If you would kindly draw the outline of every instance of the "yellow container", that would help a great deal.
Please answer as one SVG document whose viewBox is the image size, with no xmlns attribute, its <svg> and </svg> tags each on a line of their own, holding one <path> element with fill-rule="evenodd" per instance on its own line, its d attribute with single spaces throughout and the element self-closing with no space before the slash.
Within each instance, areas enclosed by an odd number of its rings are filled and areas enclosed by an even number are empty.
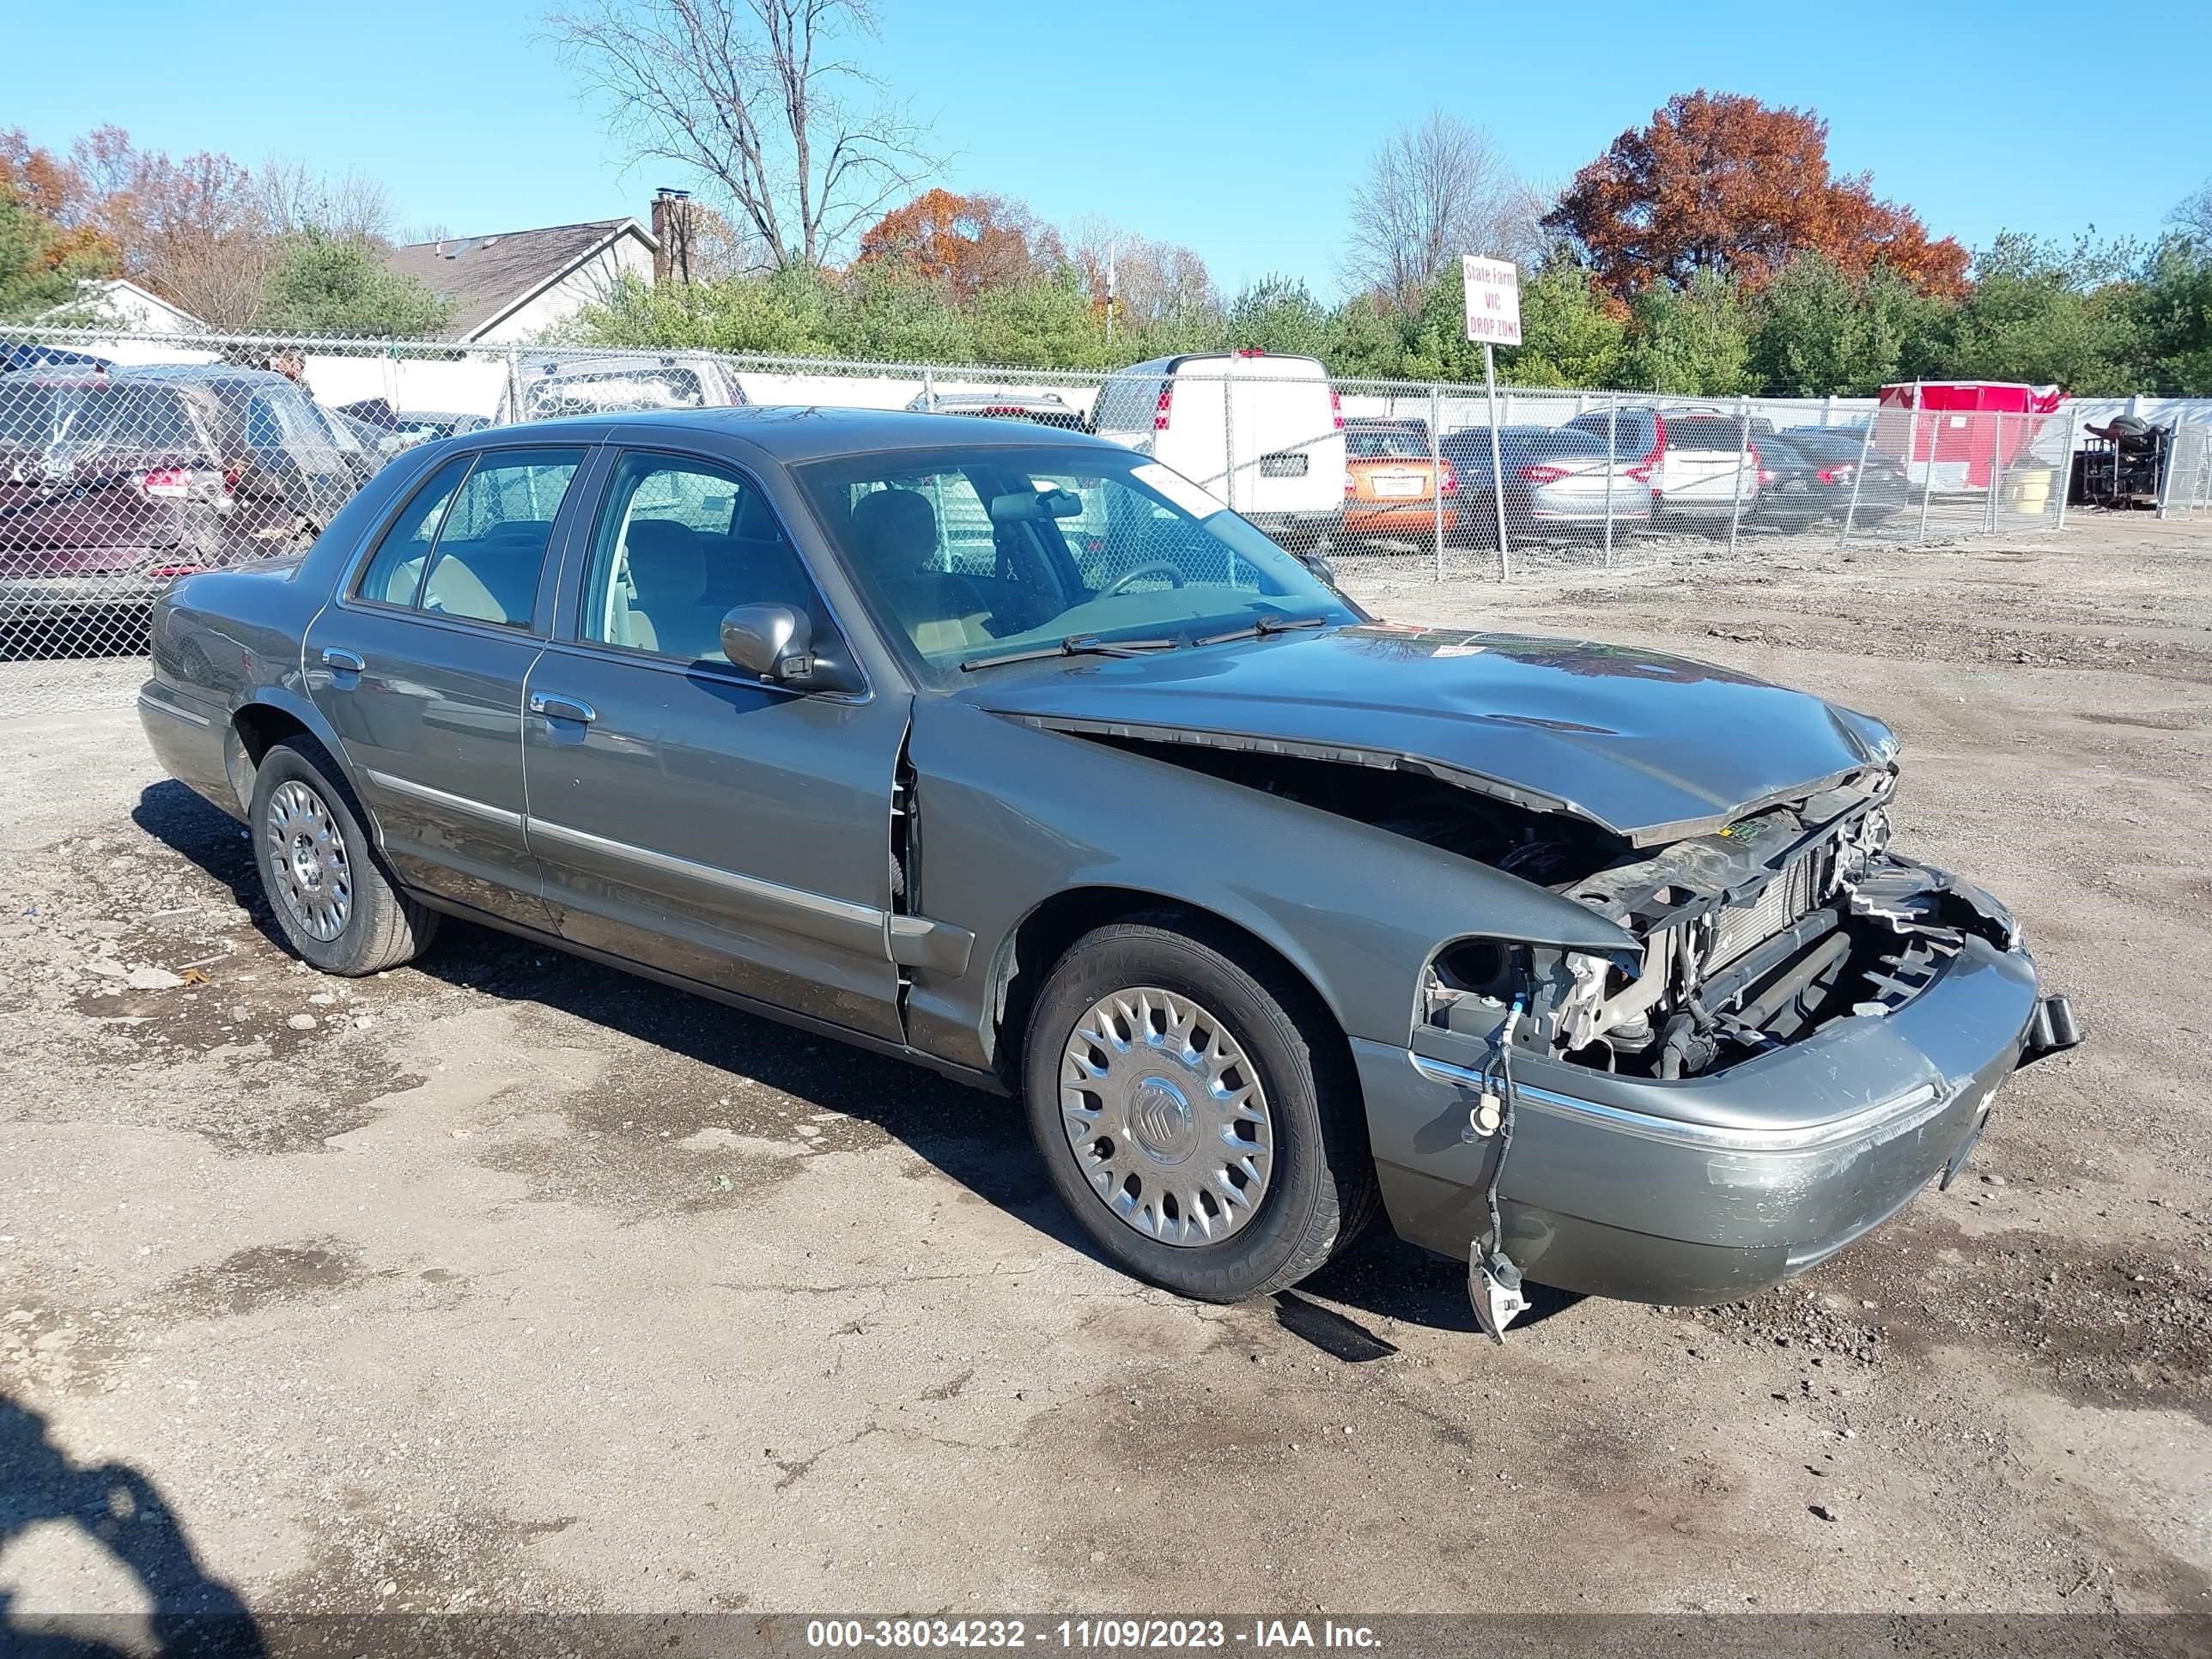
<svg viewBox="0 0 2212 1659">
<path fill-rule="evenodd" d="M 2008 509 L 2026 516 L 2041 517 L 2047 509 L 2054 477 L 2051 469 L 2030 469 L 2015 472 L 2004 489 Z"/>
</svg>

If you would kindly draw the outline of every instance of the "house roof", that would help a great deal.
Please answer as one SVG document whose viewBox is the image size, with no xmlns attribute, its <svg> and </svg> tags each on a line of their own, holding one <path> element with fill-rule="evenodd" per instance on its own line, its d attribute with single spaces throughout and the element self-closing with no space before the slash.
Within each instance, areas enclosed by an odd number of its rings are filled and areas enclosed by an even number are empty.
<svg viewBox="0 0 2212 1659">
<path fill-rule="evenodd" d="M 634 218 L 625 217 L 556 227 L 443 240 L 398 246 L 385 255 L 388 267 L 416 279 L 453 306 L 443 334 L 460 341 L 475 338 L 625 234 L 635 235 L 650 249 L 658 246 L 652 235 Z"/>
<path fill-rule="evenodd" d="M 197 317 L 134 282 L 124 278 L 84 279 L 78 283 L 76 297 L 41 314 L 42 318 L 58 318 L 85 309 L 109 313 L 108 322 L 138 325 L 158 325 L 165 316 L 178 331 L 204 331 L 206 325 Z"/>
</svg>

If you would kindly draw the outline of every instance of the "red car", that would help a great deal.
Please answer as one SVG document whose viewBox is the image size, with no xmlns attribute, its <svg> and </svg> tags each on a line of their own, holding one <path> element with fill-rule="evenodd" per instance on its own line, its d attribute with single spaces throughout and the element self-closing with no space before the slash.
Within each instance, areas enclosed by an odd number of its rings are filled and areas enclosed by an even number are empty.
<svg viewBox="0 0 2212 1659">
<path fill-rule="evenodd" d="M 87 617 L 143 605 L 179 573 L 289 552 L 304 545 L 374 469 L 375 459 L 289 379 L 262 369 L 193 366 L 86 374 L 70 369 L 0 374 L 0 629 L 13 637 L 53 635 Z"/>
</svg>

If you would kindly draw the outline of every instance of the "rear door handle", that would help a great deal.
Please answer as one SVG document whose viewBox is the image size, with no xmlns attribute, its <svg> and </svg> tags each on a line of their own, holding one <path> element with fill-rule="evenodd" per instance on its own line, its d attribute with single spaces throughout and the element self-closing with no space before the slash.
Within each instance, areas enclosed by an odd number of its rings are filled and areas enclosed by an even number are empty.
<svg viewBox="0 0 2212 1659">
<path fill-rule="evenodd" d="M 342 672 L 361 673 L 365 668 L 364 659 L 358 653 L 338 647 L 325 647 L 321 653 L 322 662 L 327 666 Z"/>
<path fill-rule="evenodd" d="M 596 711 L 588 704 L 580 700 L 560 696 L 532 692 L 529 699 L 529 712 L 549 718 L 589 723 L 596 720 Z"/>
</svg>

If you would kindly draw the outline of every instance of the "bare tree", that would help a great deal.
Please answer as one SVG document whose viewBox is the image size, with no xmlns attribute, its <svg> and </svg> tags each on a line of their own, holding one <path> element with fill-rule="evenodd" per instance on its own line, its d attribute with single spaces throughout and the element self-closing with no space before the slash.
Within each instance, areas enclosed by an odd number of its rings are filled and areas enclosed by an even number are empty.
<svg viewBox="0 0 2212 1659">
<path fill-rule="evenodd" d="M 2209 179 L 2198 189 L 2175 207 L 2167 217 L 2182 234 L 2212 246 L 2212 179 Z"/>
<path fill-rule="evenodd" d="M 843 252 L 854 236 L 939 162 L 925 149 L 926 131 L 884 98 L 881 82 L 856 63 L 835 54 L 842 38 L 873 31 L 872 0 L 593 0 L 586 10 L 556 14 L 550 21 L 572 62 L 611 106 L 614 129 L 630 143 L 634 158 L 656 157 L 699 170 L 717 182 L 726 197 L 734 226 L 776 267 L 823 265 Z"/>
<path fill-rule="evenodd" d="M 1146 237 L 1094 215 L 1080 217 L 1071 226 L 1072 257 L 1095 301 L 1106 299 L 1110 264 L 1114 300 L 1120 313 L 1140 320 L 1163 321 L 1196 316 L 1219 307 L 1220 302 L 1204 261 L 1190 248 Z"/>
<path fill-rule="evenodd" d="M 70 161 L 92 192 L 88 217 L 122 252 L 125 272 L 216 328 L 242 327 L 251 324 L 276 252 L 258 189 L 246 170 L 225 155 L 204 152 L 173 160 L 165 153 L 137 150 L 122 129 L 110 126 L 96 130 L 73 147 Z"/>
<path fill-rule="evenodd" d="M 272 157 L 265 161 L 255 177 L 264 218 L 274 234 L 291 235 L 312 231 L 337 240 L 388 240 L 396 218 L 388 191 L 379 182 L 353 169 L 335 177 L 316 174 L 298 160 Z"/>
<path fill-rule="evenodd" d="M 1430 282 L 1461 253 L 1524 250 L 1543 208 L 1533 191 L 1515 176 L 1486 131 L 1437 111 L 1422 121 L 1394 132 L 1375 153 L 1352 198 L 1343 275 L 1357 289 L 1381 292 L 1402 310 L 1416 310 Z"/>
</svg>

